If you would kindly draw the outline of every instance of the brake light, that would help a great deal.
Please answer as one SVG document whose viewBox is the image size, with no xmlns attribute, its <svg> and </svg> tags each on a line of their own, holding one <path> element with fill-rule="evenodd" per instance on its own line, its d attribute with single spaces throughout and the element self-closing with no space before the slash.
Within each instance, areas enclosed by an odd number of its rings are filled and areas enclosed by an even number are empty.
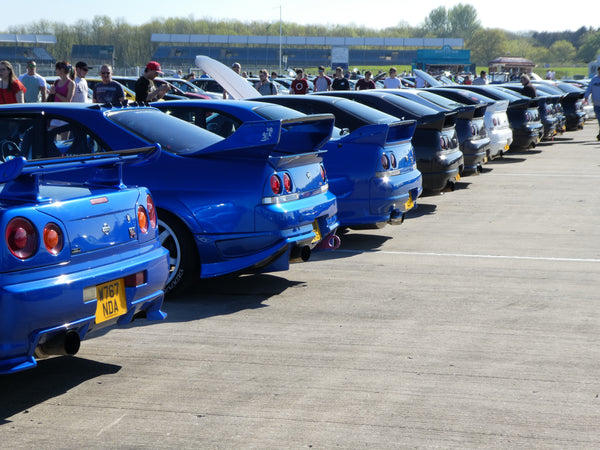
<svg viewBox="0 0 600 450">
<path fill-rule="evenodd" d="M 280 194 L 282 190 L 282 186 L 280 178 L 275 174 L 273 174 L 270 180 L 270 184 L 273 194 Z"/>
<path fill-rule="evenodd" d="M 38 234 L 32 223 L 24 218 L 18 217 L 11 220 L 8 224 L 5 231 L 5 239 L 10 252 L 16 257 L 20 259 L 26 259 L 34 255 L 36 251 L 38 243 Z"/>
<path fill-rule="evenodd" d="M 146 211 L 144 207 L 140 205 L 139 204 L 137 212 L 138 222 L 139 228 L 141 233 L 146 234 L 148 231 L 148 216 Z"/>
<path fill-rule="evenodd" d="M 388 157 L 386 154 L 382 154 L 381 159 L 381 163 L 382 165 L 384 170 L 389 170 L 390 166 L 390 162 Z"/>
<path fill-rule="evenodd" d="M 392 169 L 396 167 L 397 167 L 397 161 L 394 153 L 392 151 L 390 154 L 390 161 L 391 167 Z"/>
<path fill-rule="evenodd" d="M 290 176 L 288 173 L 284 173 L 283 178 L 283 182 L 284 188 L 286 193 L 290 193 L 292 190 L 292 181 Z"/>
<path fill-rule="evenodd" d="M 53 255 L 57 255 L 63 248 L 63 243 L 64 243 L 62 231 L 58 225 L 54 223 L 48 223 L 44 228 L 43 233 L 43 237 L 44 245 L 46 249 L 49 253 Z"/>
<path fill-rule="evenodd" d="M 448 147 L 448 143 L 447 139 L 443 136 L 441 136 L 440 139 L 440 145 L 443 150 L 447 149 Z"/>
<path fill-rule="evenodd" d="M 326 182 L 326 173 L 325 169 L 323 165 L 322 164 L 320 168 L 321 172 L 321 176 L 324 182 L 325 180 Z"/>
<path fill-rule="evenodd" d="M 147 209 L 150 226 L 154 229 L 156 228 L 157 224 L 157 215 L 155 206 L 152 199 L 151 195 L 148 194 L 146 198 L 147 204 Z"/>
</svg>

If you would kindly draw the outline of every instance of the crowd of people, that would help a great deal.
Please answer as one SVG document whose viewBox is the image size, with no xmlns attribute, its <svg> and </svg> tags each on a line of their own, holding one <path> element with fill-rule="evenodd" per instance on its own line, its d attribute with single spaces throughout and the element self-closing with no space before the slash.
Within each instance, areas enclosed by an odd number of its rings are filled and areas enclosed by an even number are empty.
<svg viewBox="0 0 600 450">
<path fill-rule="evenodd" d="M 44 77 L 37 73 L 37 62 L 31 59 L 27 64 L 27 72 L 18 77 L 11 63 L 5 60 L 0 62 L 0 104 L 47 102 L 88 102 L 88 85 L 85 78 L 90 68 L 84 61 L 77 62 L 74 69 L 67 61 L 60 61 L 55 64 L 55 72 L 57 79 L 49 87 Z M 354 89 L 359 90 L 373 89 L 377 87 L 371 71 L 366 70 L 363 77 L 358 71 L 344 74 L 343 67 L 336 67 L 333 77 L 326 75 L 324 66 L 319 66 L 317 76 L 312 79 L 313 92 L 344 90 L 351 90 L 351 79 L 355 80 Z M 171 88 L 165 83 L 157 87 L 153 80 L 158 76 L 163 74 L 160 64 L 151 60 L 135 84 L 135 102 L 146 103 L 162 99 Z M 97 103 L 121 104 L 125 102 L 125 94 L 122 85 L 112 80 L 113 69 L 109 64 L 103 64 L 100 69 L 101 83 L 97 83 L 93 90 L 92 102 Z M 270 73 L 265 69 L 261 69 L 258 74 L 259 80 L 253 85 L 261 95 L 275 95 L 279 92 L 273 81 L 280 76 L 275 72 Z M 296 77 L 290 82 L 289 95 L 303 95 L 309 93 L 310 87 L 303 69 L 299 68 L 294 70 Z M 600 68 L 597 75 L 593 77 L 585 94 L 586 101 L 592 96 L 595 111 L 600 125 Z M 383 83 L 384 89 L 395 89 L 402 88 L 402 79 L 406 73 L 399 78 L 396 67 L 390 67 L 386 77 L 381 71 L 377 76 Z M 510 79 L 520 80 L 524 87 L 523 94 L 533 98 L 537 96 L 536 88 L 527 74 L 519 74 L 513 72 Z M 464 85 L 486 85 L 490 83 L 486 71 L 482 70 L 474 80 L 469 73 L 460 78 Z M 181 70 L 177 70 L 175 77 L 193 81 L 196 75 L 193 71 L 184 76 Z M 232 70 L 241 76 L 247 78 L 248 74 L 242 71 L 241 63 L 232 64 Z M 426 87 L 426 81 L 417 76 L 415 84 L 417 88 Z M 555 73 L 549 69 L 545 79 L 554 79 Z M 228 98 L 227 92 L 223 90 L 223 98 Z M 202 77 L 208 76 L 203 73 Z"/>
<path fill-rule="evenodd" d="M 88 85 L 85 78 L 89 70 L 89 66 L 83 61 L 77 62 L 74 69 L 67 61 L 59 61 L 55 65 L 56 80 L 49 85 L 45 78 L 37 73 L 37 62 L 31 59 L 27 64 L 27 72 L 17 77 L 13 66 L 8 60 L 0 61 L 0 104 L 48 102 L 89 102 L 88 95 Z M 135 86 L 136 102 L 144 103 L 162 99 L 170 88 L 167 83 L 157 87 L 153 81 L 157 76 L 163 74 L 160 64 L 151 60 L 146 66 L 144 73 L 138 79 Z M 111 65 L 103 64 L 99 72 L 102 81 L 94 86 L 91 102 L 100 103 L 123 104 L 125 100 L 125 93 L 122 85 L 112 80 L 113 70 Z"/>
</svg>

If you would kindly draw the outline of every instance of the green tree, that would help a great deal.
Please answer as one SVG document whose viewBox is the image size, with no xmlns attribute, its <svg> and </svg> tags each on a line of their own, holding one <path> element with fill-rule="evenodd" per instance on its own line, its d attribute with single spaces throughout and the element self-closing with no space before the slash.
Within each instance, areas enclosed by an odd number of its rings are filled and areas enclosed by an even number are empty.
<svg viewBox="0 0 600 450">
<path fill-rule="evenodd" d="M 568 41 L 564 40 L 560 40 L 553 43 L 550 48 L 548 54 L 549 62 L 555 64 L 567 65 L 572 63 L 576 55 L 576 50 L 572 43 Z"/>
<path fill-rule="evenodd" d="M 445 7 L 441 6 L 440 7 L 433 9 L 425 19 L 422 27 L 425 32 L 429 35 L 439 37 L 448 37 L 450 30 L 450 24 L 448 19 L 448 15 Z"/>
<path fill-rule="evenodd" d="M 482 29 L 473 33 L 473 37 L 466 43 L 466 48 L 471 49 L 471 60 L 478 65 L 486 65 L 495 58 L 502 56 L 506 53 L 507 44 L 507 40 L 505 32 L 499 29 Z"/>
<path fill-rule="evenodd" d="M 450 33 L 451 37 L 464 39 L 466 41 L 473 37 L 475 32 L 481 29 L 481 24 L 477 17 L 477 10 L 471 5 L 466 5 L 461 3 L 452 8 L 448 12 L 448 20 L 450 28 Z"/>
<path fill-rule="evenodd" d="M 585 62 L 589 62 L 596 59 L 596 57 L 600 52 L 600 31 L 591 32 L 591 31 L 582 37 L 582 43 L 577 53 L 577 57 L 580 61 Z"/>
</svg>

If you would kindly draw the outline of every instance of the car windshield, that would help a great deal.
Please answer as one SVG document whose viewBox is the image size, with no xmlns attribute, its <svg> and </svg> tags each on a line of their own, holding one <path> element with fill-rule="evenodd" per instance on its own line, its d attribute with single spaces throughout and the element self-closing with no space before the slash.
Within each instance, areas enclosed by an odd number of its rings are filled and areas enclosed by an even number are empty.
<svg viewBox="0 0 600 450">
<path fill-rule="evenodd" d="M 154 109 L 144 109 L 117 111 L 109 113 L 107 117 L 114 122 L 151 143 L 159 143 L 163 150 L 178 154 L 188 154 L 195 153 L 224 139 L 223 138 L 187 122 Z"/>
</svg>

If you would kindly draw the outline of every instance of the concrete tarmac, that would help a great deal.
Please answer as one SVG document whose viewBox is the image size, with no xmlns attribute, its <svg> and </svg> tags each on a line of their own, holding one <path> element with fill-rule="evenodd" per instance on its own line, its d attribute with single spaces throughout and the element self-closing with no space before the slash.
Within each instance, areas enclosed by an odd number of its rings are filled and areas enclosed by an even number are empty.
<svg viewBox="0 0 600 450">
<path fill-rule="evenodd" d="M 463 178 L 454 192 L 424 197 L 402 225 L 370 231 L 351 231 L 343 235 L 340 250 L 315 254 L 309 262 L 294 265 L 286 272 L 210 280 L 187 295 L 166 301 L 167 321 L 117 329 L 83 341 L 78 356 L 44 359 L 35 370 L 0 377 L 0 449 L 98 449 L 367 448 L 486 448 L 567 449 L 600 448 L 600 146 L 595 119 L 579 131 L 569 132 L 531 151 L 513 152 L 486 165 L 482 174 Z"/>
</svg>

